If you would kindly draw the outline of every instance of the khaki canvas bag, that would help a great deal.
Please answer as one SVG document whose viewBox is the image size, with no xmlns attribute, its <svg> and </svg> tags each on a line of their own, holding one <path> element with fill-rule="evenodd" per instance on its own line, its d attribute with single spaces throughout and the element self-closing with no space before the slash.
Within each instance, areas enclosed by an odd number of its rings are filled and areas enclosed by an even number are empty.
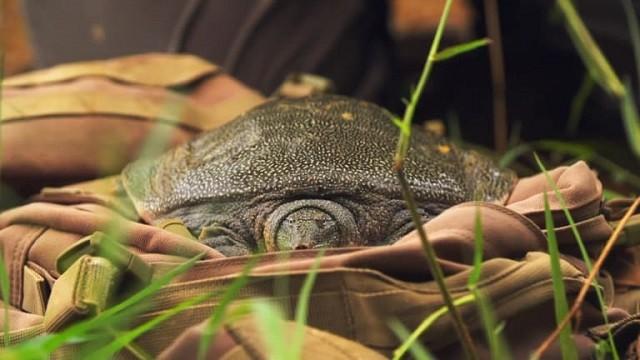
<svg viewBox="0 0 640 360">
<path fill-rule="evenodd" d="M 151 225 L 140 221 L 115 177 L 54 189 L 45 189 L 32 203 L 0 214 L 0 243 L 11 282 L 10 312 L 10 343 L 18 343 L 38 335 L 56 332 L 103 311 L 131 295 L 132 288 L 158 278 L 195 255 L 203 254 L 195 266 L 158 291 L 146 308 L 132 319 L 131 327 L 161 315 L 186 299 L 226 287 L 238 276 L 250 258 L 224 256 L 198 242 L 177 219 Z M 549 191 L 543 175 L 521 179 L 505 204 L 467 203 L 453 207 L 424 225 L 436 250 L 454 298 L 468 294 L 467 283 L 471 269 L 475 214 L 480 209 L 485 244 L 480 288 L 490 300 L 515 358 L 525 358 L 555 327 L 550 269 L 542 218 L 542 192 Z M 390 355 L 401 343 L 388 326 L 393 318 L 413 330 L 427 316 L 443 306 L 441 296 L 429 272 L 418 237 L 413 232 L 390 246 L 328 249 L 319 263 L 317 278 L 311 294 L 302 358 L 325 358 L 364 359 Z M 632 354 L 636 351 L 639 325 L 634 310 L 640 299 L 631 289 L 640 287 L 633 277 L 636 266 L 629 260 L 625 267 L 607 266 L 610 273 L 621 277 L 601 281 L 607 299 L 609 326 L 605 324 L 592 295 L 583 305 L 581 325 L 572 329 L 582 359 L 593 356 L 596 344 L 612 331 L 620 354 Z M 586 242 L 595 255 L 611 233 L 610 219 L 614 221 L 625 205 L 605 206 L 601 203 L 601 183 L 584 162 L 551 171 Z M 292 251 L 285 262 L 277 252 L 260 257 L 236 303 L 262 297 L 281 305 L 288 317 L 294 313 L 302 284 L 316 260 L 317 250 Z M 135 340 L 135 344 L 153 356 L 170 359 L 196 353 L 204 323 L 222 299 L 216 294 L 196 306 L 191 306 Z M 252 318 L 226 324 L 208 349 L 208 358 L 268 358 L 269 353 Z M 586 279 L 585 265 L 573 255 L 576 243 L 568 234 L 559 202 L 549 193 L 563 257 L 561 269 L 570 302 Z M 449 317 L 444 315 L 419 341 L 438 357 L 454 359 L 463 357 Z M 482 358 L 490 357 L 475 306 L 470 303 L 460 308 Z M 101 257 L 104 237 L 101 233 L 113 219 L 118 219 L 125 238 L 115 257 Z M 56 356 L 71 358 L 82 353 L 78 348 L 67 346 L 58 349 Z M 628 240 L 620 251 L 634 252 L 631 227 Z M 620 278 L 626 285 L 622 305 L 618 299 Z M 287 278 L 286 292 L 278 292 L 276 284 Z M 557 345 L 545 354 L 552 358 L 560 356 Z M 118 356 L 131 357 L 127 349 Z"/>
<path fill-rule="evenodd" d="M 10 77 L 2 80 L 2 95 L 0 133 L 3 150 L 0 160 L 0 174 L 2 180 L 23 194 L 35 193 L 44 185 L 61 185 L 118 173 L 124 165 L 139 157 L 152 131 L 156 139 L 155 150 L 160 151 L 186 141 L 202 131 L 220 126 L 245 111 L 264 101 L 264 97 L 223 72 L 219 67 L 193 55 L 181 54 L 150 53 L 106 60 L 72 63 Z"/>
</svg>

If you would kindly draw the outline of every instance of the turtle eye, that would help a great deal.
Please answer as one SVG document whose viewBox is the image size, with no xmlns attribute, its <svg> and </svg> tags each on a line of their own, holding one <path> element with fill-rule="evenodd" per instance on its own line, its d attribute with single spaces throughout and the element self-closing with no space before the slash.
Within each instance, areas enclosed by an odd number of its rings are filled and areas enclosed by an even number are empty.
<svg viewBox="0 0 640 360">
<path fill-rule="evenodd" d="M 323 219 L 321 220 L 315 219 L 315 223 L 318 228 L 320 229 L 324 229 L 335 226 L 335 221 L 332 220 L 334 219 L 327 219 L 329 220 Z"/>
<path fill-rule="evenodd" d="M 308 249 L 322 247 L 337 247 L 355 244 L 360 240 L 355 220 L 351 212 L 341 205 L 328 200 L 312 199 L 306 200 L 297 200 L 283 204 L 270 214 L 266 221 L 263 234 L 267 251 L 292 250 Z"/>
</svg>

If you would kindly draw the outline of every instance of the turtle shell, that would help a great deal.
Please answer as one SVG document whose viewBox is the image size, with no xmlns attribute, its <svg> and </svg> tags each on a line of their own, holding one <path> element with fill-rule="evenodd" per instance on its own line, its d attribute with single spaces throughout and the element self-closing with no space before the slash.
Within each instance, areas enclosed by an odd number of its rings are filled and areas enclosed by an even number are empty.
<svg viewBox="0 0 640 360">
<path fill-rule="evenodd" d="M 321 95 L 300 99 L 273 100 L 249 111 L 223 127 L 205 133 L 192 141 L 170 151 L 156 159 L 138 161 L 125 168 L 122 179 L 124 187 L 140 213 L 153 218 L 179 208 L 201 203 L 231 202 L 249 202 L 256 196 L 273 193 L 289 195 L 337 192 L 360 194 L 378 194 L 390 199 L 401 199 L 401 189 L 392 169 L 399 129 L 392 123 L 392 115 L 384 109 L 371 103 L 340 96 Z M 460 150 L 444 138 L 422 131 L 414 131 L 404 173 L 419 203 L 436 203 L 448 206 L 471 200 L 495 201 L 505 198 L 512 187 L 515 177 L 511 171 L 498 169 L 490 160 L 475 153 Z"/>
</svg>

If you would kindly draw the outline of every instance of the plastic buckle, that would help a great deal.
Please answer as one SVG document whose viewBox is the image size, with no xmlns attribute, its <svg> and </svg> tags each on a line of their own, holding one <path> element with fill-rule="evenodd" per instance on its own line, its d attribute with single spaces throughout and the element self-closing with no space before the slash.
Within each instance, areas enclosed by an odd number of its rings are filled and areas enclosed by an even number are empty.
<svg viewBox="0 0 640 360">
<path fill-rule="evenodd" d="M 111 239 L 101 232 L 96 232 L 91 235 L 84 238 L 68 248 L 62 253 L 58 257 L 56 261 L 56 269 L 61 274 L 68 270 L 80 258 L 87 255 L 101 257 L 107 259 L 122 272 L 127 278 L 127 285 L 137 288 L 144 286 L 151 280 L 153 273 L 153 269 L 138 256 L 134 254 L 121 244 Z"/>
</svg>

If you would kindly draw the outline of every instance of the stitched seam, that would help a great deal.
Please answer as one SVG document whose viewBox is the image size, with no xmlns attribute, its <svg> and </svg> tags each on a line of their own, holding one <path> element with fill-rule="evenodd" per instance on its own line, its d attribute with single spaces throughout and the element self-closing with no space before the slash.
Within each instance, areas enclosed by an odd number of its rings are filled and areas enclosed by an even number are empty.
<svg viewBox="0 0 640 360">
<path fill-rule="evenodd" d="M 348 295 L 349 292 L 346 287 L 344 276 L 340 276 L 339 287 L 347 324 L 349 337 L 353 339 L 356 339 L 354 318 L 351 309 L 352 309 L 352 305 L 350 297 Z"/>
<path fill-rule="evenodd" d="M 510 209 L 506 207 L 495 204 L 489 203 L 480 203 L 479 206 L 481 207 L 485 207 L 496 210 L 499 212 L 509 216 L 509 217 L 514 218 L 519 222 L 529 229 L 533 231 L 536 235 L 542 235 L 542 239 L 546 241 L 544 238 L 544 235 L 540 234 L 540 228 L 530 219 L 526 216 L 522 214 Z M 463 207 L 478 206 L 474 203 L 470 202 L 458 205 L 454 207 Z M 540 236 L 535 237 L 540 238 Z"/>
<path fill-rule="evenodd" d="M 12 258 L 13 262 L 10 277 L 10 287 L 12 291 L 10 295 L 11 303 L 18 308 L 22 308 L 22 297 L 23 299 L 22 288 L 23 266 L 26 261 L 22 261 L 26 259 L 28 251 L 35 242 L 49 227 L 39 227 L 32 230 L 25 237 L 26 240 L 21 241 L 17 244 L 12 253 Z M 20 261 L 14 261 L 19 259 Z"/>
<path fill-rule="evenodd" d="M 238 345 L 242 347 L 249 357 L 253 359 L 260 360 L 264 358 L 261 355 L 259 350 L 254 347 L 251 343 L 245 340 L 245 337 L 240 334 L 236 331 L 234 327 L 227 325 L 225 328 L 229 334 Z"/>
</svg>

